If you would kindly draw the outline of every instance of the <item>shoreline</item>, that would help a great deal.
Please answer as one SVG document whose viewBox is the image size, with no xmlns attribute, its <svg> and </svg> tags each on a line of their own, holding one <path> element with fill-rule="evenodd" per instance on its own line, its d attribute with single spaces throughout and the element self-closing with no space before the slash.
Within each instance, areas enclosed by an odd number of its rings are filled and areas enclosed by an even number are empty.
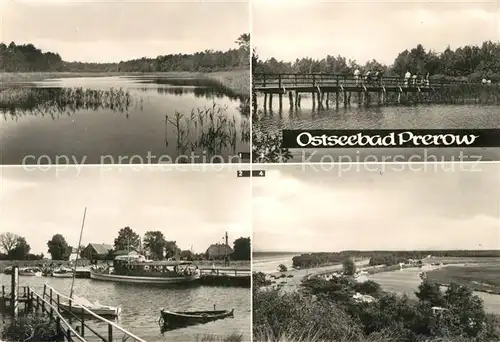
<svg viewBox="0 0 500 342">
<path fill-rule="evenodd" d="M 276 282 L 264 287 L 266 288 L 281 287 L 285 286 L 297 288 L 303 280 L 324 275 L 328 275 L 342 269 L 342 264 L 338 264 L 336 265 L 323 266 L 299 270 L 293 270 L 285 272 L 280 272 L 264 273 L 267 279 Z M 395 272 L 401 269 L 398 264 L 390 266 L 382 265 L 378 266 L 360 267 L 357 262 L 358 270 L 368 272 L 369 276 L 374 274 L 388 272 Z M 484 293 L 492 295 L 500 295 L 500 290 L 490 290 L 477 288 L 472 284 L 466 284 L 459 282 L 460 285 L 469 287 L 472 291 Z M 434 267 L 431 271 L 443 268 L 449 266 L 466 266 L 461 263 L 449 263 L 441 266 L 433 266 Z M 448 287 L 449 283 L 433 281 L 443 287 Z M 418 266 L 411 266 L 409 267 L 403 267 L 403 269 L 418 269 Z M 425 267 L 431 266 L 428 264 L 421 267 L 422 272 L 426 272 Z M 305 275 L 300 276 L 300 270 L 303 273 L 307 272 Z M 285 280 L 285 283 L 279 282 L 281 280 Z M 290 274 L 294 277 L 289 277 Z"/>
<path fill-rule="evenodd" d="M 27 84 L 34 82 L 38 82 L 50 79 L 73 78 L 110 77 L 145 76 L 158 76 L 174 78 L 203 78 L 218 82 L 223 86 L 229 89 L 238 95 L 246 98 L 250 98 L 250 72 L 246 69 L 237 69 L 228 71 L 217 71 L 204 73 L 202 72 L 155 72 L 151 73 L 131 72 L 20 72 L 16 73 L 8 72 L 0 72 L 0 81 L 1 87 L 12 86 Z"/>
</svg>

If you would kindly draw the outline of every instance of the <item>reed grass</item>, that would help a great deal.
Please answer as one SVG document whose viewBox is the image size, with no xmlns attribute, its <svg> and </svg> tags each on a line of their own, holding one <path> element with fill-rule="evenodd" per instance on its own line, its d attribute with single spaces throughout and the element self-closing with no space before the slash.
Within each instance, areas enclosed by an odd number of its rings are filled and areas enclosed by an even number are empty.
<svg viewBox="0 0 500 342">
<path fill-rule="evenodd" d="M 243 142 L 248 142 L 250 137 L 250 124 L 248 119 L 242 118 L 240 125 L 237 124 L 235 115 L 231 116 L 227 115 L 227 106 L 222 107 L 213 102 L 211 107 L 193 109 L 188 116 L 178 111 L 174 112 L 173 117 L 165 116 L 165 134 L 168 135 L 168 125 L 173 126 L 175 132 L 176 146 L 177 150 L 180 155 L 186 155 L 190 152 L 198 151 L 201 149 L 205 150 L 209 156 L 217 155 L 226 149 L 231 148 L 233 152 L 236 152 L 236 146 L 239 138 Z M 167 136 L 166 141 L 168 142 Z"/>
<path fill-rule="evenodd" d="M 32 115 L 49 115 L 55 118 L 63 114 L 74 112 L 81 109 L 88 110 L 92 110 L 107 109 L 116 112 L 127 112 L 134 101 L 129 91 L 121 88 L 117 89 L 113 88 L 106 90 L 85 89 L 81 87 L 71 88 L 36 88 L 10 87 L 0 91 L 0 110 L 13 116 Z M 142 99 L 136 99 L 136 106 L 139 102 L 142 106 Z"/>
</svg>

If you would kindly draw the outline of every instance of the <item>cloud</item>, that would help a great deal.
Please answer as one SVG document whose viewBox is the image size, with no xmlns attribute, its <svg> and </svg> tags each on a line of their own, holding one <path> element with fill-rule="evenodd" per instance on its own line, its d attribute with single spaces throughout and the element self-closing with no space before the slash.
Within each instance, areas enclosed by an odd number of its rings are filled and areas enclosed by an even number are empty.
<svg viewBox="0 0 500 342">
<path fill-rule="evenodd" d="M 258 0 L 253 5 L 253 35 L 252 40 L 260 57 L 266 59 L 273 57 L 279 60 L 293 61 L 297 58 L 305 57 L 322 58 L 329 54 L 344 56 L 362 63 L 374 58 L 390 65 L 401 51 L 415 47 L 418 44 L 423 44 L 424 48 L 442 52 L 449 44 L 453 49 L 464 45 L 479 44 L 487 40 L 498 40 L 499 29 L 498 2 L 472 2 L 376 1 L 330 2 L 300 1 L 291 6 L 279 1 L 273 1 L 270 5 Z M 296 21 L 301 25 L 289 25 Z"/>
<path fill-rule="evenodd" d="M 354 170 L 339 176 L 336 172 L 304 171 L 291 167 L 281 167 L 281 172 L 273 174 L 269 179 L 254 180 L 253 215 L 253 228 L 255 245 L 264 250 L 299 251 L 357 249 L 400 249 L 425 248 L 436 244 L 444 248 L 474 248 L 480 245 L 495 248 L 500 247 L 500 216 L 499 212 L 500 178 L 499 166 L 494 164 L 484 164 L 484 172 L 451 171 L 437 170 L 431 171 L 387 170 L 382 177 L 379 173 Z"/>
</svg>

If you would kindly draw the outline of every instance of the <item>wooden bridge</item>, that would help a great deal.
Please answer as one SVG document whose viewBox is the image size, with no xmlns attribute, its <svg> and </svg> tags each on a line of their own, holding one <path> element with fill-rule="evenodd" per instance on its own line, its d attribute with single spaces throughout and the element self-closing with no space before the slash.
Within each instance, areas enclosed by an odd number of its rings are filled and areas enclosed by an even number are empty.
<svg viewBox="0 0 500 342">
<path fill-rule="evenodd" d="M 411 94 L 415 95 L 415 101 L 425 101 L 426 94 L 430 94 L 440 90 L 464 85 L 487 86 L 493 87 L 497 85 L 483 85 L 479 83 L 471 83 L 466 81 L 434 80 L 414 78 L 406 79 L 399 77 L 386 76 L 380 78 L 349 75 L 315 74 L 252 74 L 255 92 L 264 93 L 264 108 L 273 108 L 273 94 L 279 95 L 279 107 L 282 108 L 283 95 L 288 93 L 291 108 L 300 108 L 301 93 L 308 93 L 312 95 L 313 106 L 323 107 L 326 93 L 326 107 L 330 101 L 330 94 L 335 94 L 335 105 L 339 106 L 341 99 L 345 106 L 351 105 L 351 93 L 356 93 L 358 102 L 368 104 L 372 101 L 372 94 L 376 93 L 379 104 L 387 103 L 388 95 L 392 94 L 397 97 L 396 103 L 400 103 Z"/>
<path fill-rule="evenodd" d="M 45 284 L 43 288 L 43 292 L 39 295 L 35 290 L 28 286 L 18 287 L 18 271 L 16 267 L 12 274 L 11 291 L 7 294 L 5 285 L 2 285 L 2 291 L 0 301 L 0 308 L 3 313 L 8 308 L 15 318 L 19 315 L 20 304 L 24 304 L 24 313 L 36 313 L 49 318 L 50 322 L 55 324 L 56 332 L 50 341 L 76 341 L 87 342 L 89 337 L 94 341 L 98 340 L 106 342 L 119 341 L 124 341 L 147 342 L 126 330 L 115 323 L 103 317 L 96 314 L 84 306 L 81 306 L 72 299 L 60 293 L 50 286 Z M 77 315 L 71 310 L 73 306 L 84 312 L 84 315 L 79 314 Z M 103 325 L 108 327 L 106 332 L 98 331 Z M 36 342 L 34 335 L 24 341 Z M 62 303 L 69 305 L 69 308 L 60 305 Z"/>
</svg>

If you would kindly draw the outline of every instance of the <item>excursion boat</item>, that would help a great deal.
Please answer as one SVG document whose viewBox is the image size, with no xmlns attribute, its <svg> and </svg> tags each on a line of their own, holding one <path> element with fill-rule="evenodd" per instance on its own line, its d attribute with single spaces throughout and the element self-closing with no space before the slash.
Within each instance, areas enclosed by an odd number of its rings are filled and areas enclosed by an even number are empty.
<svg viewBox="0 0 500 342">
<path fill-rule="evenodd" d="M 201 272 L 197 266 L 189 261 L 154 261 L 146 260 L 144 256 L 117 256 L 113 262 L 113 267 L 109 267 L 104 270 L 91 269 L 90 275 L 91 279 L 105 281 L 110 281 L 128 283 L 155 284 L 171 284 L 188 283 L 200 280 Z"/>
<path fill-rule="evenodd" d="M 22 276 L 42 276 L 42 272 L 38 269 L 34 268 L 24 268 L 19 270 L 19 275 Z"/>
<path fill-rule="evenodd" d="M 74 271 L 62 268 L 58 270 L 56 270 L 51 273 L 52 277 L 61 278 L 73 278 L 73 272 Z"/>
<path fill-rule="evenodd" d="M 162 323 L 162 327 L 164 331 L 168 331 L 193 325 L 203 324 L 225 318 L 230 317 L 234 317 L 234 309 L 230 310 L 215 310 L 210 311 L 195 311 L 177 312 L 173 312 L 166 310 L 162 309 L 161 312 L 160 322 Z"/>
<path fill-rule="evenodd" d="M 82 308 L 82 306 L 84 307 L 93 313 L 100 316 L 115 317 L 119 316 L 121 312 L 121 308 L 119 307 L 108 306 L 100 304 L 98 301 L 92 303 L 84 298 L 73 296 L 73 300 L 70 307 L 69 303 L 59 303 L 59 307 L 68 312 L 81 316 L 90 315 L 87 311 Z"/>
</svg>

